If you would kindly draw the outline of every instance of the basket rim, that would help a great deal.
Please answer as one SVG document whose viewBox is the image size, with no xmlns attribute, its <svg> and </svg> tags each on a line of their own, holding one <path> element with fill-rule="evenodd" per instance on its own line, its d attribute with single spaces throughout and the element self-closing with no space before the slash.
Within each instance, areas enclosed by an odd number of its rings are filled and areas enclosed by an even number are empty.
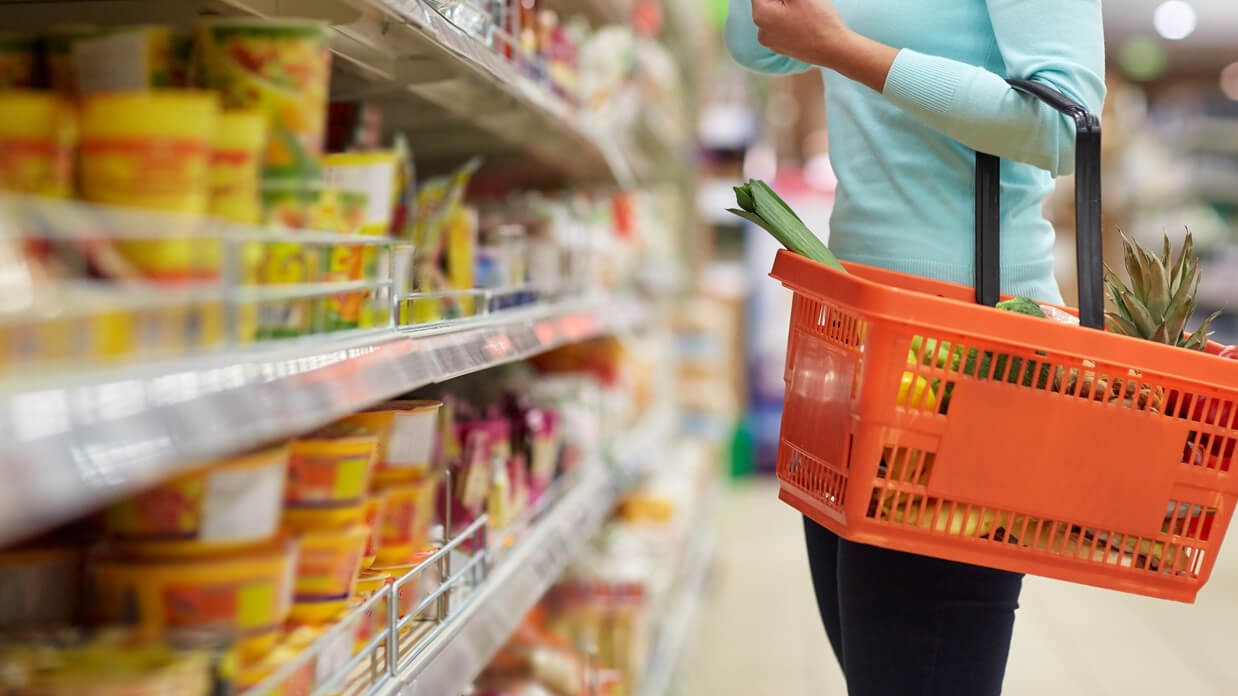
<svg viewBox="0 0 1238 696">
<path fill-rule="evenodd" d="M 1100 331 L 1011 312 L 1002 312 L 977 304 L 882 282 L 878 278 L 896 282 L 905 279 L 907 286 L 939 287 L 943 293 L 972 294 L 970 287 L 851 262 L 842 262 L 849 272 L 842 272 L 781 248 L 769 275 L 793 292 L 844 305 L 874 319 L 1025 346 L 1154 373 L 1225 393 L 1229 399 L 1238 399 L 1238 362 L 1211 354 L 1221 348 L 1213 342 L 1208 352 L 1197 352 L 1107 331 Z M 1075 315 L 1076 309 L 1044 302 Z"/>
</svg>

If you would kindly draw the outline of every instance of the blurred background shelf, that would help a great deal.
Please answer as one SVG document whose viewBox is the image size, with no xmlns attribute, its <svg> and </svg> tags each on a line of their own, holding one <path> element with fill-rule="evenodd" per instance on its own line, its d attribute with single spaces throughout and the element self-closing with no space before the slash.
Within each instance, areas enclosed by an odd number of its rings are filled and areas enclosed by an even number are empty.
<svg viewBox="0 0 1238 696">
<path fill-rule="evenodd" d="M 517 360 L 587 338 L 620 332 L 639 325 L 647 316 L 645 305 L 631 297 L 618 297 L 505 311 L 487 317 L 425 329 L 378 331 L 340 339 L 294 341 L 283 345 L 97 372 L 65 373 L 0 382 L 0 481 L 0 542 L 64 521 L 161 480 L 198 461 L 238 452 L 271 440 L 303 432 L 381 400 L 430 384 Z"/>
</svg>

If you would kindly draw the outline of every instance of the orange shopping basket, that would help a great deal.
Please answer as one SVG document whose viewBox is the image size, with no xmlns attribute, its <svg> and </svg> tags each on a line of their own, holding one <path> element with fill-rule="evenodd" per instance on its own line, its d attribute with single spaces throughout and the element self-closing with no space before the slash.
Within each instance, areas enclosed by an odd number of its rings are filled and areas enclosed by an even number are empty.
<svg viewBox="0 0 1238 696">
<path fill-rule="evenodd" d="M 794 292 L 785 376 L 786 390 L 778 463 L 782 499 L 847 540 L 903 551 L 1191 603 L 1209 577 L 1233 511 L 1238 484 L 1231 466 L 1238 440 L 1238 362 L 1103 331 L 1098 119 L 1062 96 L 1031 82 L 1011 82 L 1074 118 L 1079 127 L 1076 149 L 1080 326 L 990 309 L 998 299 L 998 164 L 995 157 L 977 154 L 977 280 L 975 289 L 853 264 L 845 274 L 782 250 L 771 274 Z"/>
</svg>

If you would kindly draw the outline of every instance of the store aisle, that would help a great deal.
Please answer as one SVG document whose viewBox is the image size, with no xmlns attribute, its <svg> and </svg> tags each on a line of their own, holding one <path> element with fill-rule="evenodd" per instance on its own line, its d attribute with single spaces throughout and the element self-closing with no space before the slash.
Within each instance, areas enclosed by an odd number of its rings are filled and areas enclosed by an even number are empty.
<svg viewBox="0 0 1238 696">
<path fill-rule="evenodd" d="M 1238 623 L 1238 550 L 1230 549 L 1221 559 L 1198 604 L 1192 606 L 1154 600 L 1034 578 L 1027 579 L 1004 696 L 1128 696 L 1179 693 L 1195 696 L 1231 696 L 1238 692 L 1238 662 L 1231 654 Z M 733 485 L 720 508 L 718 563 L 693 643 L 680 670 L 676 696 L 842 696 L 846 693 L 816 613 L 803 549 L 799 515 L 777 500 L 776 484 L 770 479 Z"/>
</svg>

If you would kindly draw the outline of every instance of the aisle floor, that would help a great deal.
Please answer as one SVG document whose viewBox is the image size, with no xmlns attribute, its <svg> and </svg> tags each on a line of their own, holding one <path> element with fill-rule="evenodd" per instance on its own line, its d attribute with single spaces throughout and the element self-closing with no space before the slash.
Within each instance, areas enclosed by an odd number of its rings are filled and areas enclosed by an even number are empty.
<svg viewBox="0 0 1238 696">
<path fill-rule="evenodd" d="M 1233 696 L 1238 693 L 1238 662 L 1232 651 L 1238 631 L 1238 549 L 1222 553 L 1211 581 L 1195 606 L 1158 601 L 1034 578 L 1027 579 L 1003 696 L 1126 696 L 1148 694 L 1188 694 L 1192 696 Z M 722 504 L 718 524 L 718 559 L 692 645 L 688 647 L 677 678 L 676 696 L 845 696 L 845 688 L 816 613 L 803 547 L 799 515 L 778 501 L 775 482 L 763 480 L 731 486 Z"/>
</svg>

